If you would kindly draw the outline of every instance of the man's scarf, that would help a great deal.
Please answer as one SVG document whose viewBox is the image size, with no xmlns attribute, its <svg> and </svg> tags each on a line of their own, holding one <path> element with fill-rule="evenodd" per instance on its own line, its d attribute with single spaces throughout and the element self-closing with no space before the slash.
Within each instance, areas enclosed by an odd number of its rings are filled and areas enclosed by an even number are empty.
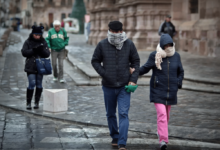
<svg viewBox="0 0 220 150">
<path fill-rule="evenodd" d="M 127 39 L 126 33 L 125 32 L 119 33 L 113 33 L 109 31 L 108 30 L 108 34 L 107 35 L 109 43 L 117 47 L 116 48 L 116 49 L 121 50 L 121 48 L 122 48 L 124 43 Z"/>
</svg>

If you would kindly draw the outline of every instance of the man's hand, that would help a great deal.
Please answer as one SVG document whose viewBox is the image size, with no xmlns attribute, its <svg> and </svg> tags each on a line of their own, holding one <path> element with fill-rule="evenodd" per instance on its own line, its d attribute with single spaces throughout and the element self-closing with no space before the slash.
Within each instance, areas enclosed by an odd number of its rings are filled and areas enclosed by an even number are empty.
<svg viewBox="0 0 220 150">
<path fill-rule="evenodd" d="M 130 68 L 130 74 L 132 74 L 135 70 L 135 68 Z"/>
<path fill-rule="evenodd" d="M 133 82 L 129 82 L 128 85 L 135 85 L 133 86 L 137 85 Z"/>
</svg>

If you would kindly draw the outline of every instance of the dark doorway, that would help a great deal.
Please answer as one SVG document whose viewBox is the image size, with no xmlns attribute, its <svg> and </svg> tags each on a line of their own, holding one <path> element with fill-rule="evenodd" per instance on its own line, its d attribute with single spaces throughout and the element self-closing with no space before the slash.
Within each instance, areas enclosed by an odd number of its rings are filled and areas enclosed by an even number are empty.
<svg viewBox="0 0 220 150">
<path fill-rule="evenodd" d="M 190 13 L 198 13 L 198 2 L 199 4 L 198 0 L 189 0 L 190 6 Z"/>
<path fill-rule="evenodd" d="M 49 26 L 52 27 L 53 22 L 54 18 L 53 17 L 53 13 L 49 13 L 49 17 L 48 15 L 49 19 Z"/>
</svg>

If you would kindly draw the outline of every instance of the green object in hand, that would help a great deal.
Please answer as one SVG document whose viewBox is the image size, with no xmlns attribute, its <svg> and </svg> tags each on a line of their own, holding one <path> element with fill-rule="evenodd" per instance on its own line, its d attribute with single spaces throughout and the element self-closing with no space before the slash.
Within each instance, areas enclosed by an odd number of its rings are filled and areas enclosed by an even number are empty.
<svg viewBox="0 0 220 150">
<path fill-rule="evenodd" d="M 138 85 L 126 85 L 125 88 L 126 92 L 133 92 L 137 89 Z"/>
</svg>

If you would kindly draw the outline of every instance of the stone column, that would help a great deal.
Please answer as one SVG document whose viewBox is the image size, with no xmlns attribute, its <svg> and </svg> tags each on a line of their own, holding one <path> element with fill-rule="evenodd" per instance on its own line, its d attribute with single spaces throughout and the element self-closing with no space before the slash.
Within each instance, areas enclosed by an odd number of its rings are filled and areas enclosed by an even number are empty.
<svg viewBox="0 0 220 150">
<path fill-rule="evenodd" d="M 119 0 L 118 4 L 119 3 L 120 4 L 121 3 L 125 3 L 127 1 L 125 0 Z"/>
<path fill-rule="evenodd" d="M 111 0 L 103 0 L 101 4 L 100 5 L 100 31 L 98 35 L 97 42 L 98 42 L 106 38 L 107 36 L 108 29 L 108 25 L 109 21 L 115 20 L 113 18 L 115 14 L 114 9 L 112 10 L 107 9 L 110 8 L 113 6 L 113 1 Z"/>
<path fill-rule="evenodd" d="M 146 28 L 145 28 L 148 34 L 147 37 L 146 43 L 147 47 L 146 45 L 146 50 L 153 51 L 151 50 L 155 50 L 159 40 L 158 30 L 161 22 L 160 21 L 160 15 L 154 10 L 150 9 L 149 12 L 146 13 Z"/>
<path fill-rule="evenodd" d="M 97 42 L 99 42 L 107 37 L 108 26 L 109 16 L 109 12 L 104 11 L 104 12 L 99 13 L 101 14 L 100 19 L 100 25 L 101 23 L 100 31 L 97 38 Z"/>
<path fill-rule="evenodd" d="M 100 8 L 107 8 L 105 9 L 109 8 L 114 7 L 113 5 L 113 1 L 111 0 L 102 0 L 100 3 Z"/>
<path fill-rule="evenodd" d="M 97 38 L 100 31 L 100 12 L 97 12 L 95 16 L 95 31 L 93 35 L 92 44 L 93 45 L 97 45 Z"/>
<path fill-rule="evenodd" d="M 102 2 L 102 0 L 95 0 L 95 4 L 94 7 L 95 9 L 99 9 Z"/>
<path fill-rule="evenodd" d="M 92 39 L 94 38 L 92 38 L 95 31 L 94 26 L 95 28 L 95 16 L 94 12 L 90 12 L 94 10 L 93 9 L 95 1 L 94 0 L 90 0 L 88 6 L 90 7 L 88 7 L 90 14 L 90 23 L 91 21 L 90 32 L 88 42 L 90 44 L 92 44 Z"/>
<path fill-rule="evenodd" d="M 144 18 L 146 8 L 145 9 L 146 4 L 140 4 L 138 5 L 137 6 L 137 11 L 136 16 L 135 14 L 137 20 L 135 21 L 137 22 L 136 26 L 135 30 L 136 28 L 136 33 L 133 38 L 132 38 L 135 45 L 138 50 L 145 49 L 147 45 L 146 46 L 147 36 L 147 32 L 145 28 L 145 22 Z"/>
<path fill-rule="evenodd" d="M 126 19 L 127 9 L 123 7 L 119 9 L 119 20 L 123 25 L 123 30 L 127 31 L 126 30 L 126 25 L 127 27 L 126 23 Z"/>
<path fill-rule="evenodd" d="M 160 21 L 160 14 L 157 13 L 155 16 L 154 21 L 154 30 L 158 30 L 160 26 L 161 22 Z"/>
<path fill-rule="evenodd" d="M 152 26 L 151 25 L 151 20 L 150 22 L 151 18 L 151 17 L 149 13 L 147 13 L 145 17 L 146 21 L 146 28 L 147 30 L 151 30 Z"/>
<path fill-rule="evenodd" d="M 88 5 L 89 7 L 88 6 L 89 10 L 89 11 L 93 10 L 95 2 L 95 0 L 90 0 Z"/>
<path fill-rule="evenodd" d="M 134 6 L 128 6 L 127 11 L 126 27 L 127 33 L 127 37 L 131 39 L 133 37 L 135 33 L 136 19 L 135 15 L 136 11 L 136 7 Z"/>
<path fill-rule="evenodd" d="M 90 23 L 91 21 L 90 31 L 88 43 L 91 44 L 92 44 L 92 40 L 94 36 L 95 30 L 95 13 L 90 13 Z"/>
</svg>

